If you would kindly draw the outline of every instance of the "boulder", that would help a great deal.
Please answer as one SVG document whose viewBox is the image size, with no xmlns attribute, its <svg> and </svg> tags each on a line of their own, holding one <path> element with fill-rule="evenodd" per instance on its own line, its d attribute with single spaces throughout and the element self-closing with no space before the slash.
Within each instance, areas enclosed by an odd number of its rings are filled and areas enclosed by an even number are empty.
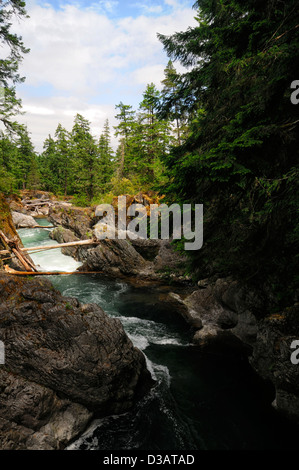
<svg viewBox="0 0 299 470">
<path fill-rule="evenodd" d="M 17 229 L 20 228 L 28 228 L 33 227 L 37 225 L 37 223 L 33 217 L 29 215 L 26 215 L 22 213 L 12 211 L 12 219 L 14 224 Z"/>
<path fill-rule="evenodd" d="M 200 288 L 197 289 L 183 299 L 177 295 L 171 294 L 172 299 L 176 298 L 179 309 L 186 320 L 196 331 L 194 335 L 193 342 L 200 346 L 206 346 L 220 344 L 241 350 L 249 353 L 256 341 L 257 329 L 257 320 L 255 315 L 248 309 L 253 308 L 254 293 L 240 284 L 230 279 L 219 279 L 210 283 L 206 278 L 203 282 L 199 283 Z"/>
<path fill-rule="evenodd" d="M 61 226 L 58 226 L 53 229 L 50 233 L 50 238 L 57 241 L 59 244 L 72 242 L 77 241 L 79 241 L 79 238 L 75 236 L 75 235 L 72 231 Z M 67 256 L 72 256 L 74 259 L 79 260 L 80 258 L 79 253 L 80 249 L 79 245 L 78 247 L 66 247 L 61 249 L 62 253 Z M 86 251 L 86 247 L 84 250 Z"/>
<path fill-rule="evenodd" d="M 147 262 L 144 259 L 134 248 L 128 240 L 102 240 L 99 245 L 88 250 L 86 256 L 86 260 L 80 270 L 85 271 L 102 271 L 110 275 L 127 275 L 129 276 L 138 275 L 141 269 L 146 266 Z"/>
<path fill-rule="evenodd" d="M 0 372 L 0 450 L 56 450 L 62 448 L 84 430 L 92 418 L 92 412 L 82 405 L 61 398 L 50 388 L 43 386 L 7 371 L 1 365 Z"/>
<path fill-rule="evenodd" d="M 299 303 L 281 312 L 269 315 L 264 318 L 259 320 L 258 325 L 257 336 L 250 359 L 250 363 L 257 373 L 265 379 L 273 384 L 275 389 L 275 398 L 272 405 L 281 413 L 299 424 L 299 365 L 291 360 L 291 356 L 294 351 L 291 346 L 294 341 L 299 341 Z"/>
</svg>

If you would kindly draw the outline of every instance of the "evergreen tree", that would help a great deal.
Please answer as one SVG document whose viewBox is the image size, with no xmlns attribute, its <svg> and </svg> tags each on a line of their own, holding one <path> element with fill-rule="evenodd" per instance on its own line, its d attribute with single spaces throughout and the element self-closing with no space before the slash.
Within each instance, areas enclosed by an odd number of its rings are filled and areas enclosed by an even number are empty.
<svg viewBox="0 0 299 470">
<path fill-rule="evenodd" d="M 164 71 L 164 78 L 161 83 L 163 84 L 163 88 L 161 92 L 161 102 L 162 100 L 164 110 L 161 114 L 161 118 L 166 117 L 171 121 L 174 121 L 175 125 L 176 143 L 181 146 L 185 134 L 187 130 L 187 118 L 186 111 L 184 111 L 180 98 L 174 99 L 178 92 L 179 88 L 179 76 L 177 73 L 172 61 L 170 59 Z M 171 104 L 168 106 L 169 100 Z"/>
<path fill-rule="evenodd" d="M 118 125 L 114 128 L 116 136 L 120 136 L 120 145 L 118 151 L 119 158 L 118 173 L 118 177 L 121 178 L 124 176 L 125 171 L 126 163 L 129 158 L 130 151 L 129 139 L 131 136 L 134 128 L 135 122 L 136 114 L 131 105 L 126 105 L 121 102 L 115 107 L 120 111 L 115 117 L 120 121 Z"/>
<path fill-rule="evenodd" d="M 14 175 L 13 176 L 14 162 L 16 161 L 18 152 L 16 146 L 7 135 L 6 136 L 2 130 L 0 136 L 0 191 L 4 193 L 12 193 L 16 187 L 16 181 Z"/>
<path fill-rule="evenodd" d="M 43 144 L 43 152 L 37 158 L 38 167 L 41 180 L 41 186 L 44 190 L 52 192 L 56 194 L 59 192 L 59 186 L 57 177 L 56 164 L 57 157 L 56 152 L 56 147 L 54 139 L 53 139 L 50 134 Z"/>
<path fill-rule="evenodd" d="M 143 95 L 143 99 L 140 104 L 139 113 L 139 125 L 137 128 L 137 143 L 139 147 L 139 153 L 137 163 L 138 170 L 144 175 L 144 181 L 152 183 L 155 181 L 155 175 L 156 171 L 161 165 L 160 160 L 163 155 L 168 152 L 171 130 L 169 121 L 158 119 L 157 112 L 160 100 L 160 93 L 152 82 L 147 87 Z"/>
<path fill-rule="evenodd" d="M 33 184 L 33 180 L 38 178 L 37 173 L 37 169 L 36 154 L 26 126 L 19 126 L 18 137 L 16 143 L 18 151 L 13 167 L 13 172 L 19 189 L 30 189 L 28 184 L 29 182 L 31 187 Z"/>
<path fill-rule="evenodd" d="M 75 118 L 72 130 L 72 173 L 74 192 L 90 203 L 95 196 L 99 189 L 99 177 L 100 173 L 99 158 L 99 152 L 94 138 L 91 133 L 89 121 L 79 114 L 77 114 Z"/>
<path fill-rule="evenodd" d="M 30 49 L 26 49 L 23 43 L 22 38 L 18 36 L 11 31 L 12 22 L 15 17 L 24 19 L 27 15 L 25 8 L 25 2 L 18 0 L 7 0 L 1 2 L 0 17 L 0 43 L 3 49 L 8 51 L 8 55 L 4 58 L 0 58 L 0 119 L 7 128 L 15 130 L 16 125 L 13 121 L 14 116 L 20 113 L 21 101 L 16 97 L 15 88 L 16 84 L 25 80 L 19 75 L 18 71 L 19 65 L 22 60 L 24 54 L 28 53 Z"/>
<path fill-rule="evenodd" d="M 56 129 L 55 136 L 56 139 L 55 146 L 57 162 L 57 171 L 59 179 L 58 183 L 61 191 L 66 197 L 69 187 L 71 187 L 72 183 L 70 180 L 71 164 L 70 137 L 68 132 L 64 129 L 60 123 Z"/>
<path fill-rule="evenodd" d="M 178 100 L 183 100 L 184 105 L 193 116 L 189 137 L 184 145 L 164 157 L 172 183 L 169 189 L 183 201 L 203 202 L 205 206 L 205 243 L 202 252 L 194 254 L 193 260 L 201 275 L 210 274 L 214 271 L 224 274 L 234 273 L 257 282 L 268 280 L 283 296 L 294 288 L 295 257 L 294 252 L 298 243 L 298 216 L 295 209 L 298 198 L 298 109 L 290 102 L 291 84 L 297 76 L 299 61 L 299 50 L 297 2 L 272 0 L 221 1 L 201 0 L 196 3 L 198 25 L 168 37 L 159 35 L 171 60 L 178 60 L 190 69 L 180 77 L 178 91 L 169 98 L 168 105 L 173 107 Z M 283 278 L 284 284 L 279 286 Z"/>
<path fill-rule="evenodd" d="M 102 192 L 105 192 L 108 188 L 108 184 L 110 181 L 114 171 L 114 154 L 113 150 L 111 146 L 111 140 L 109 123 L 108 118 L 105 122 L 103 132 L 100 137 L 98 146 L 99 148 L 99 167 L 100 171 L 99 178 L 99 182 Z"/>
</svg>

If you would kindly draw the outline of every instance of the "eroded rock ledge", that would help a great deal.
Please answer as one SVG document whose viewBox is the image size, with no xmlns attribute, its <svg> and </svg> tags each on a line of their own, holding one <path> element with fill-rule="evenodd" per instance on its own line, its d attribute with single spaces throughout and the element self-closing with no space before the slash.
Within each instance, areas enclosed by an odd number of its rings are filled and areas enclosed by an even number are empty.
<svg viewBox="0 0 299 470">
<path fill-rule="evenodd" d="M 83 305 L 73 298 L 66 298 L 56 291 L 48 280 L 38 278 L 26 280 L 0 273 L 0 340 L 5 344 L 5 364 L 0 366 L 0 449 L 35 449 L 50 450 L 63 448 L 84 430 L 92 417 L 124 412 L 151 387 L 152 380 L 146 368 L 144 355 L 135 347 L 127 336 L 119 320 L 109 318 L 99 306 L 91 304 Z"/>
<path fill-rule="evenodd" d="M 299 424 L 299 365 L 291 362 L 292 342 L 299 339 L 299 304 L 294 299 L 294 305 L 278 313 L 273 314 L 267 313 L 271 311 L 271 302 L 265 288 L 256 289 L 230 278 L 200 280 L 198 289 L 186 297 L 182 297 L 173 292 L 169 294 L 169 301 L 175 304 L 194 331 L 193 342 L 203 348 L 219 348 L 230 349 L 246 355 L 253 369 L 266 381 L 272 383 L 275 393 L 273 405 L 278 411 Z"/>
</svg>

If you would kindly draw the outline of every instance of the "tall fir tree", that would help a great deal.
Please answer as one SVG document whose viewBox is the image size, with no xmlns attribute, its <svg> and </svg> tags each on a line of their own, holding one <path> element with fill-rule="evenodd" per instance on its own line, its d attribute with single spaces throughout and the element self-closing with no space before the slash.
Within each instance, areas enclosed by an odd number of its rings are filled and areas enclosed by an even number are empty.
<svg viewBox="0 0 299 470">
<path fill-rule="evenodd" d="M 132 135 L 135 124 L 136 114 L 131 105 L 126 105 L 121 102 L 115 107 L 120 111 L 115 117 L 119 122 L 118 126 L 115 126 L 115 136 L 120 137 L 120 143 L 118 151 L 119 158 L 118 159 L 118 177 L 121 178 L 123 177 L 126 171 L 126 164 L 131 152 L 129 140 Z"/>
<path fill-rule="evenodd" d="M 56 140 L 55 145 L 57 162 L 59 179 L 59 186 L 62 193 L 67 196 L 69 190 L 72 186 L 72 183 L 70 175 L 71 171 L 71 156 L 70 135 L 63 126 L 59 124 L 56 130 L 55 135 Z"/>
<path fill-rule="evenodd" d="M 50 134 L 45 140 L 43 146 L 43 151 L 37 158 L 38 165 L 41 181 L 41 185 L 42 189 L 58 194 L 60 190 L 58 181 L 56 163 L 57 159 L 56 150 L 56 145 L 54 140 Z"/>
<path fill-rule="evenodd" d="M 28 53 L 29 49 L 25 47 L 22 38 L 11 31 L 12 26 L 15 18 L 22 19 L 27 17 L 27 13 L 25 7 L 25 2 L 21 0 L 7 0 L 2 3 L 0 10 L 0 43 L 4 51 L 8 50 L 8 55 L 0 60 L 0 121 L 11 131 L 16 131 L 18 126 L 14 120 L 16 115 L 20 113 L 21 109 L 21 100 L 17 98 L 16 94 L 15 85 L 24 81 L 24 77 L 19 76 L 19 67 L 24 55 Z"/>
<path fill-rule="evenodd" d="M 14 164 L 14 172 L 17 183 L 19 189 L 33 189 L 36 185 L 37 179 L 39 179 L 36 158 L 36 153 L 27 128 L 26 126 L 19 126 L 18 137 L 16 143 L 18 151 L 17 158 Z"/>
<path fill-rule="evenodd" d="M 150 183 L 154 183 L 156 178 L 156 173 L 158 173 L 161 166 L 161 159 L 164 154 L 168 152 L 171 136 L 170 120 L 159 119 L 157 113 L 160 101 L 160 93 L 154 84 L 152 83 L 147 85 L 147 87 L 143 95 L 143 99 L 140 104 L 139 111 L 138 141 L 140 156 L 137 163 L 138 167 L 142 168 L 142 172 L 145 174 L 144 181 Z"/>
<path fill-rule="evenodd" d="M 181 99 L 174 99 L 178 92 L 179 88 L 179 76 L 171 60 L 169 60 L 167 65 L 164 71 L 164 78 L 161 82 L 163 86 L 161 93 L 161 101 L 163 104 L 161 118 L 166 118 L 174 122 L 175 131 L 174 131 L 176 138 L 174 145 L 181 145 L 184 139 L 185 135 L 187 131 L 187 123 L 188 117 L 186 112 L 183 108 Z M 168 100 L 171 102 L 170 106 L 168 106 Z"/>
<path fill-rule="evenodd" d="M 2 131 L 0 133 L 0 191 L 6 194 L 12 193 L 16 189 L 17 185 L 16 179 L 14 173 L 15 167 L 15 163 L 18 159 L 18 151 L 16 146 L 14 142 Z"/>
<path fill-rule="evenodd" d="M 100 171 L 99 178 L 99 183 L 101 192 L 107 192 L 109 183 L 111 179 L 114 172 L 114 164 L 115 166 L 114 158 L 114 154 L 113 150 L 111 146 L 111 137 L 110 133 L 109 120 L 107 119 L 104 124 L 104 128 L 99 140 L 98 146 L 99 150 L 99 167 Z"/>
<path fill-rule="evenodd" d="M 99 150 L 94 138 L 91 133 L 90 122 L 80 114 L 77 114 L 75 118 L 72 130 L 72 168 L 74 192 L 84 200 L 85 199 L 90 203 L 97 193 L 99 188 L 99 177 L 100 173 L 99 158 Z"/>
</svg>

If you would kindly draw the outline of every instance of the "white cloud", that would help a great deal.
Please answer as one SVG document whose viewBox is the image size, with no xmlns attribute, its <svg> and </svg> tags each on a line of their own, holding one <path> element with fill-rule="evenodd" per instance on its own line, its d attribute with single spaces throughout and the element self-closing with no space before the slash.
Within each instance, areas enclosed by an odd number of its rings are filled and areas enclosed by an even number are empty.
<svg viewBox="0 0 299 470">
<path fill-rule="evenodd" d="M 19 121 L 26 125 L 31 133 L 31 138 L 35 141 L 37 150 L 42 152 L 42 146 L 44 141 L 49 135 L 54 136 L 57 127 L 59 123 L 68 131 L 71 131 L 74 123 L 74 119 L 77 113 L 82 115 L 91 123 L 91 132 L 97 140 L 103 130 L 106 119 L 109 119 L 110 128 L 117 124 L 114 115 L 114 105 L 91 105 L 87 102 L 85 102 L 74 97 L 65 98 L 61 97 L 53 97 L 55 98 L 31 99 L 32 105 L 24 105 L 26 113 L 24 116 L 20 117 Z M 113 143 L 116 147 L 116 141 L 114 138 Z"/>
<path fill-rule="evenodd" d="M 133 5 L 142 11 L 143 14 L 152 14 L 150 13 L 158 14 L 163 12 L 163 8 L 162 5 L 151 5 L 151 6 L 144 3 L 137 3 Z"/>
<path fill-rule="evenodd" d="M 31 105 L 28 104 L 23 106 L 23 111 L 26 113 L 34 115 L 45 116 L 49 116 L 54 114 L 54 110 L 53 109 L 44 107 Z"/>
<path fill-rule="evenodd" d="M 152 65 L 143 67 L 136 70 L 132 73 L 132 76 L 135 82 L 142 84 L 145 88 L 146 85 L 150 83 L 154 83 L 159 90 L 161 87 L 161 81 L 163 80 L 164 74 L 165 64 L 158 64 L 156 65 Z"/>
<path fill-rule="evenodd" d="M 177 0 L 164 0 L 165 4 L 170 6 L 174 8 L 178 7 L 178 5 L 179 5 Z"/>
<path fill-rule="evenodd" d="M 20 118 L 19 122 L 26 122 L 37 150 L 41 151 L 43 142 L 50 132 L 52 135 L 59 122 L 70 130 L 74 115 L 78 112 L 91 121 L 96 131 L 100 132 L 106 118 L 113 122 L 115 111 L 115 105 L 122 101 L 135 106 L 136 102 L 140 102 L 147 83 L 154 82 L 159 87 L 168 58 L 157 38 L 157 33 L 169 34 L 184 30 L 194 22 L 194 10 L 178 6 L 174 0 L 165 0 L 166 3 L 175 7 L 169 15 L 114 18 L 103 14 L 104 8 L 111 11 L 118 5 L 116 1 L 103 0 L 84 9 L 77 4 L 68 4 L 57 10 L 50 6 L 41 6 L 32 2 L 27 2 L 27 8 L 30 18 L 19 23 L 14 27 L 23 38 L 25 45 L 32 50 L 26 55 L 20 68 L 20 73 L 26 77 L 25 84 L 18 86 L 18 94 L 22 99 L 26 115 Z M 32 91 L 39 89 L 39 97 Z M 43 87 L 48 89 L 43 96 Z"/>
</svg>

